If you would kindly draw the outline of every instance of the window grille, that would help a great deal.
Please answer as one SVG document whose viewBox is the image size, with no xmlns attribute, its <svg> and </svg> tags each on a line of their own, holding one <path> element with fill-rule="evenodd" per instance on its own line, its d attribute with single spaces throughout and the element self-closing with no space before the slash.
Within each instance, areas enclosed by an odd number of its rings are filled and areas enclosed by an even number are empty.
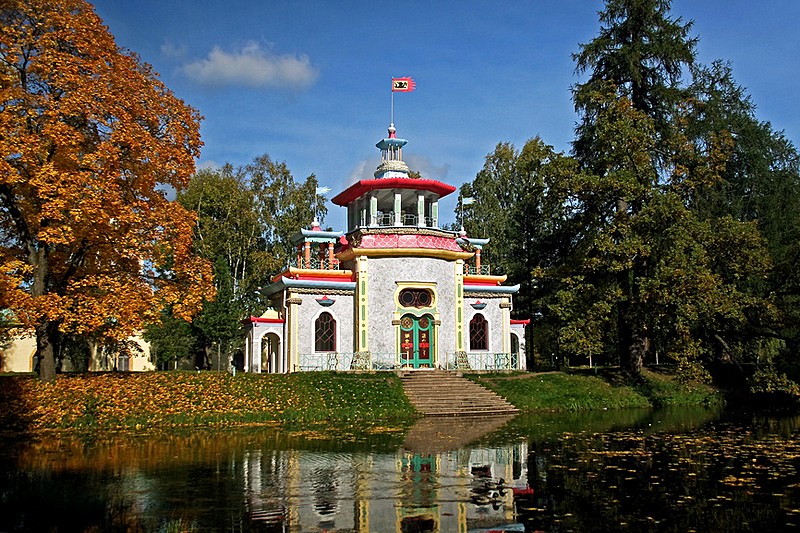
<svg viewBox="0 0 800 533">
<path fill-rule="evenodd" d="M 470 339 L 470 351 L 483 350 L 488 350 L 488 324 L 485 318 L 480 314 L 476 314 L 470 321 L 469 325 Z"/>
<path fill-rule="evenodd" d="M 322 352 L 332 352 L 336 351 L 336 322 L 330 313 L 324 312 L 320 314 L 315 323 L 315 351 Z"/>
</svg>

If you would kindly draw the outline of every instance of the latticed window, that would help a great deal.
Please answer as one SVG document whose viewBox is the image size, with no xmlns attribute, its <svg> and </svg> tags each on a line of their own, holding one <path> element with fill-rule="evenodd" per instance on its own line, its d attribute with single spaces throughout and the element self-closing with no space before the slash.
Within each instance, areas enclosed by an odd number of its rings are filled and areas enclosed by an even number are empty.
<svg viewBox="0 0 800 533">
<path fill-rule="evenodd" d="M 470 350 L 472 351 L 488 349 L 488 324 L 485 318 L 480 314 L 476 314 L 470 321 L 469 325 L 470 341 Z"/>
<path fill-rule="evenodd" d="M 315 350 L 320 351 L 329 352 L 336 351 L 336 321 L 330 313 L 324 312 L 320 314 L 315 323 Z"/>
</svg>

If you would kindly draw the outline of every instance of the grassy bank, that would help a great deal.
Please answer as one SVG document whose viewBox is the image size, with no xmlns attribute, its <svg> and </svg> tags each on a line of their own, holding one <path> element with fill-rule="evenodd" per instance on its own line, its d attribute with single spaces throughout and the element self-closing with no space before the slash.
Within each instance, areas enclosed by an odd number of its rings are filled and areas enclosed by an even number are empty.
<svg viewBox="0 0 800 533">
<path fill-rule="evenodd" d="M 111 429 L 173 428 L 191 426 L 227 426 L 271 423 L 294 424 L 310 424 L 318 422 L 405 425 L 415 418 L 415 412 L 405 396 L 399 379 L 391 373 L 370 374 L 300 373 L 285 375 L 230 374 L 207 372 L 147 372 L 62 375 L 53 383 L 45 384 L 30 376 L 0 376 L 0 427 L 16 431 L 62 429 L 96 430 Z"/>
<path fill-rule="evenodd" d="M 473 374 L 468 377 L 501 395 L 521 410 L 526 412 L 545 411 L 570 411 L 633 408 L 686 405 L 716 405 L 723 402 L 723 397 L 719 390 L 707 385 L 696 383 L 682 384 L 669 375 L 644 370 L 641 381 L 631 382 L 621 374 L 610 372 L 590 374 L 553 372 L 538 374 Z"/>
<path fill-rule="evenodd" d="M 280 375 L 240 374 L 235 377 L 225 373 L 201 372 L 150 372 L 146 373 L 96 373 L 59 376 L 55 383 L 45 384 L 30 376 L 8 375 L 0 377 L 0 428 L 18 432 L 30 430 L 131 430 L 204 426 L 217 427 L 265 424 L 307 426 L 323 422 L 334 425 L 357 425 L 365 427 L 400 427 L 408 425 L 417 415 L 404 394 L 399 378 L 394 373 L 358 374 L 321 372 Z M 619 374 L 580 375 L 575 373 L 513 374 L 477 374 L 468 376 L 499 394 L 523 411 L 573 411 L 673 405 L 705 405 L 721 403 L 721 394 L 709 386 L 680 384 L 670 376 L 646 371 L 643 380 L 634 384 L 624 381 Z"/>
</svg>

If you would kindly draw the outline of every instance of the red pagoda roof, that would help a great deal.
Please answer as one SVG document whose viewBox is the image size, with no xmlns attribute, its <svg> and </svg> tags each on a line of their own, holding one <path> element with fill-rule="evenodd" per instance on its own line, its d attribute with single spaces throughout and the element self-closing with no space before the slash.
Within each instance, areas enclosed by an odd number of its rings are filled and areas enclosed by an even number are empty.
<svg viewBox="0 0 800 533">
<path fill-rule="evenodd" d="M 436 194 L 443 197 L 455 191 L 457 187 L 435 180 L 398 177 L 394 177 L 359 181 L 330 200 L 335 204 L 341 206 L 346 206 L 355 199 L 372 190 L 389 189 L 406 189 L 425 190 Z"/>
</svg>

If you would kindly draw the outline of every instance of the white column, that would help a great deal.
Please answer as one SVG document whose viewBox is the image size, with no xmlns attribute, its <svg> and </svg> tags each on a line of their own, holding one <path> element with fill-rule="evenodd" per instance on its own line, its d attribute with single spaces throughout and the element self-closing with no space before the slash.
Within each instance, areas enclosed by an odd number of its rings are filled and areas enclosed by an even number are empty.
<svg viewBox="0 0 800 533">
<path fill-rule="evenodd" d="M 250 371 L 256 373 L 261 373 L 261 338 L 255 338 L 255 335 L 252 344 L 251 343 L 252 350 L 251 352 Z"/>
<path fill-rule="evenodd" d="M 402 195 L 401 191 L 395 191 L 394 196 L 394 226 L 400 226 L 403 224 L 402 217 Z"/>
<path fill-rule="evenodd" d="M 377 226 L 378 198 L 373 194 L 371 194 L 369 200 L 369 220 L 370 218 L 369 225 L 372 226 Z"/>
<path fill-rule="evenodd" d="M 253 340 L 253 336 L 254 324 L 251 325 L 250 329 L 247 334 L 244 357 L 243 365 L 244 365 L 243 371 L 248 372 L 250 371 L 251 365 L 253 346 L 252 347 Z"/>
</svg>

